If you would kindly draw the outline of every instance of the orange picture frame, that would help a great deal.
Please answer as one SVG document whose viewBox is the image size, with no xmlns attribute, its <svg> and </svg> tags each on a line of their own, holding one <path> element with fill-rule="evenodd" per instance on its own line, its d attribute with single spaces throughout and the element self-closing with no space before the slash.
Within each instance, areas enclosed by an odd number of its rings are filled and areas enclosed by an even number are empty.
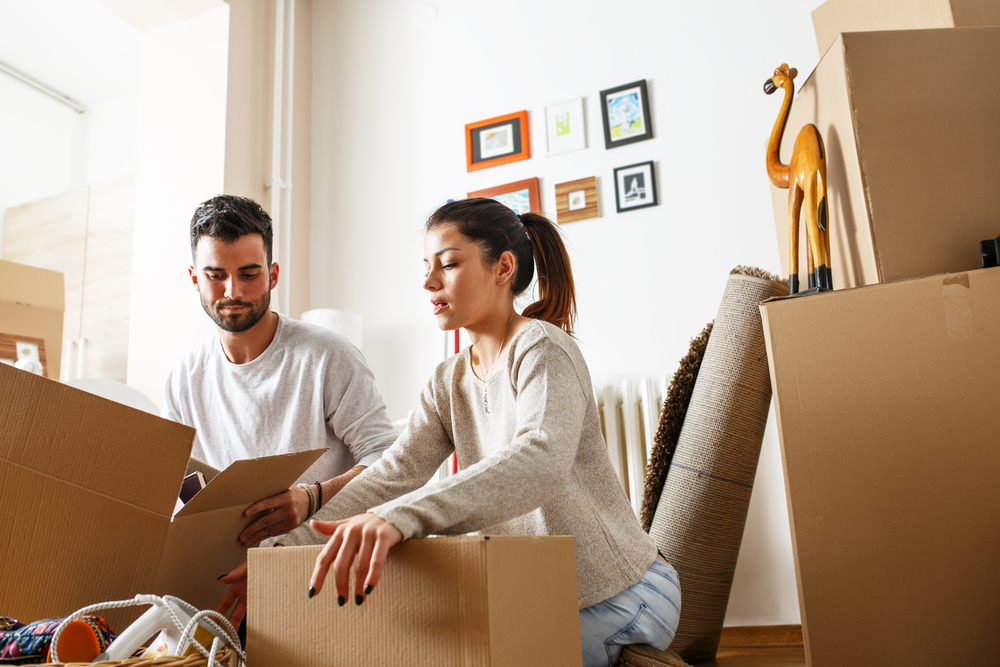
<svg viewBox="0 0 1000 667">
<path fill-rule="evenodd" d="M 527 109 L 477 122 L 466 124 L 465 129 L 467 168 L 468 172 L 496 166 L 530 158 L 530 146 Z"/>
</svg>

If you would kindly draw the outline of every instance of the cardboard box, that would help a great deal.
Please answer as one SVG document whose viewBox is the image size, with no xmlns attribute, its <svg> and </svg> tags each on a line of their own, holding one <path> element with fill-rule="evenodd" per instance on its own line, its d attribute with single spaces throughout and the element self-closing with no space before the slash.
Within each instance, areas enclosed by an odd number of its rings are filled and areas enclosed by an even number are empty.
<svg viewBox="0 0 1000 667">
<path fill-rule="evenodd" d="M 66 615 L 88 604 L 134 597 L 138 593 L 174 594 L 201 608 L 213 608 L 227 588 L 215 579 L 240 563 L 247 552 L 236 538 L 249 521 L 241 515 L 250 503 L 286 490 L 325 450 L 237 462 L 219 474 L 170 521 L 188 461 L 195 430 L 14 368 L 0 365 L 0 520 L 0 613 L 26 621 Z M 123 614 L 106 614 L 118 632 L 143 609 Z"/>
<path fill-rule="evenodd" d="M 1000 268 L 991 268 L 803 297 L 770 300 L 761 305 L 784 471 L 807 662 L 810 666 L 951 664 L 980 665 L 997 664 L 995 633 L 1000 625 L 1000 449 L 997 436 L 1000 399 Z"/>
<path fill-rule="evenodd" d="M 541 537 L 467 536 L 412 540 L 391 549 L 380 582 L 360 608 L 352 600 L 340 608 L 331 578 L 317 597 L 307 598 L 310 576 L 321 547 L 297 547 L 251 550 L 249 563 L 248 656 L 255 667 L 298 667 L 411 665 L 517 667 L 578 667 L 582 661 L 574 541 L 572 537 Z"/>
<path fill-rule="evenodd" d="M 829 0 L 811 12 L 819 51 L 821 57 L 841 33 L 887 30 L 904 30 L 991 26 L 1000 24 L 1000 4 L 993 0 L 881 0 L 874 2 L 863 0 Z"/>
<path fill-rule="evenodd" d="M 7 261 L 0 260 L 0 324 L 0 361 L 15 362 L 19 356 L 17 343 L 24 342 L 34 346 L 44 369 L 46 377 L 58 380 L 60 376 L 65 295 L 63 274 L 57 272 Z"/>
<path fill-rule="evenodd" d="M 841 36 L 798 91 L 790 113 L 780 156 L 788 164 L 796 134 L 806 123 L 816 124 L 825 140 L 833 282 L 836 289 L 981 268 L 978 241 L 1000 235 L 1000 160 L 996 159 L 1000 136 L 1000 35 L 999 27 L 917 31 L 848 33 Z M 784 276 L 788 266 L 787 191 L 771 186 L 778 245 Z M 800 225 L 800 273 L 806 272 L 805 232 Z"/>
</svg>

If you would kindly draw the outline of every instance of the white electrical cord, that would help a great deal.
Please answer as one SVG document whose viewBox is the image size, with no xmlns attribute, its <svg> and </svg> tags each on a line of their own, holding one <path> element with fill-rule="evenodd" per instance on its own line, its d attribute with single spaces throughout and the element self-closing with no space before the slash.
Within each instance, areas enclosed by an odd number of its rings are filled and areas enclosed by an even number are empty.
<svg viewBox="0 0 1000 667">
<path fill-rule="evenodd" d="M 165 608 L 177 629 L 182 631 L 177 651 L 180 656 L 186 651 L 189 645 L 194 647 L 202 656 L 208 659 L 208 667 L 222 667 L 216 658 L 217 652 L 222 649 L 222 642 L 229 646 L 237 656 L 239 666 L 246 667 L 246 656 L 239 643 L 236 631 L 225 616 L 213 610 L 198 611 L 187 624 L 182 623 L 171 605 L 164 602 L 165 599 L 180 600 L 172 596 L 138 595 L 132 599 L 108 602 L 91 605 L 78 610 L 66 618 L 61 622 L 53 636 L 51 644 L 51 662 L 58 663 L 58 641 L 62 631 L 70 621 L 99 610 L 114 609 L 146 604 Z M 192 638 L 200 622 L 213 631 L 214 637 L 210 651 Z"/>
</svg>

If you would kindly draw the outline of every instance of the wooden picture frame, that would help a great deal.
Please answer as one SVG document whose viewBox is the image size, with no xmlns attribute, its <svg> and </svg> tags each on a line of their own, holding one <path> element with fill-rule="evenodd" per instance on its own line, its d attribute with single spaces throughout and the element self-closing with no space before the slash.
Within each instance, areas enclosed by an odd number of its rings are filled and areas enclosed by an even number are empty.
<svg viewBox="0 0 1000 667">
<path fill-rule="evenodd" d="M 657 199 L 654 162 L 648 161 L 613 169 L 614 173 L 616 200 L 616 209 L 619 213 L 657 205 Z"/>
<path fill-rule="evenodd" d="M 527 111 L 525 110 L 465 125 L 467 168 L 468 172 L 496 166 L 530 158 L 530 146 Z"/>
<path fill-rule="evenodd" d="M 595 177 L 589 177 L 555 185 L 557 223 L 560 224 L 599 217 L 597 181 Z"/>
<path fill-rule="evenodd" d="M 52 379 L 59 379 L 50 377 L 44 339 L 13 334 L 0 333 L 0 363 L 11 365 L 23 359 L 31 359 L 41 364 L 43 369 L 43 375 Z"/>
<path fill-rule="evenodd" d="M 601 91 L 600 95 L 605 143 L 605 148 L 609 149 L 653 138 L 649 101 L 646 80 L 638 81 Z"/>
<path fill-rule="evenodd" d="M 481 197 L 492 198 L 506 205 L 517 213 L 536 212 L 540 210 L 539 183 L 537 176 L 524 180 L 468 193 L 468 198 Z"/>
</svg>

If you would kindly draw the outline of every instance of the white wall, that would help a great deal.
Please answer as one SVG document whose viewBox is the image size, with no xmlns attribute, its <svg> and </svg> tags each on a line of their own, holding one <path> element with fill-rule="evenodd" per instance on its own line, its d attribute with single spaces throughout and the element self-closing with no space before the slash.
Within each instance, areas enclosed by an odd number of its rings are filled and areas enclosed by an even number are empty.
<svg viewBox="0 0 1000 667">
<path fill-rule="evenodd" d="M 136 115 L 140 34 L 93 0 L 39 0 L 29 3 L 0 0 L 0 60 L 78 101 L 87 108 L 83 115 L 5 74 L 0 74 L 0 228 L 4 209 L 136 170 Z"/>
<path fill-rule="evenodd" d="M 580 313 L 578 335 L 595 383 L 673 373 L 690 340 L 714 317 L 729 271 L 739 263 L 780 271 L 764 157 L 766 142 L 781 101 L 764 95 L 761 84 L 785 61 L 807 75 L 819 60 L 809 13 L 820 0 L 768 0 L 764 2 L 667 3 L 650 0 L 512 0 L 501 3 L 438 0 L 433 8 L 413 0 L 329 0 L 314 9 L 311 307 L 337 307 L 359 312 L 364 316 L 364 349 L 393 417 L 405 416 L 441 356 L 442 344 L 422 284 L 422 222 L 436 206 L 471 191 L 538 175 L 541 180 L 543 209 L 553 213 L 555 183 L 597 175 L 602 217 L 563 226 L 575 271 Z M 726 623 L 732 625 L 799 623 L 799 616 L 780 463 L 773 417 L 768 427 Z M 532 159 L 472 173 L 465 171 L 463 125 L 523 108 L 529 111 Z M 655 139 L 609 150 L 603 144 L 598 91 L 643 78 L 649 82 Z M 544 105 L 584 95 L 589 149 L 545 158 Z M 655 159 L 660 206 L 616 215 L 612 168 Z"/>
<path fill-rule="evenodd" d="M 229 8 L 221 2 L 217 8 L 195 18 L 143 34 L 138 114 L 138 160 L 133 258 L 133 279 L 129 340 L 128 384 L 142 391 L 158 405 L 162 403 L 163 385 L 170 368 L 183 352 L 211 336 L 215 328 L 204 312 L 186 272 L 191 262 L 188 227 L 196 205 L 222 191 L 224 174 Z"/>
</svg>

